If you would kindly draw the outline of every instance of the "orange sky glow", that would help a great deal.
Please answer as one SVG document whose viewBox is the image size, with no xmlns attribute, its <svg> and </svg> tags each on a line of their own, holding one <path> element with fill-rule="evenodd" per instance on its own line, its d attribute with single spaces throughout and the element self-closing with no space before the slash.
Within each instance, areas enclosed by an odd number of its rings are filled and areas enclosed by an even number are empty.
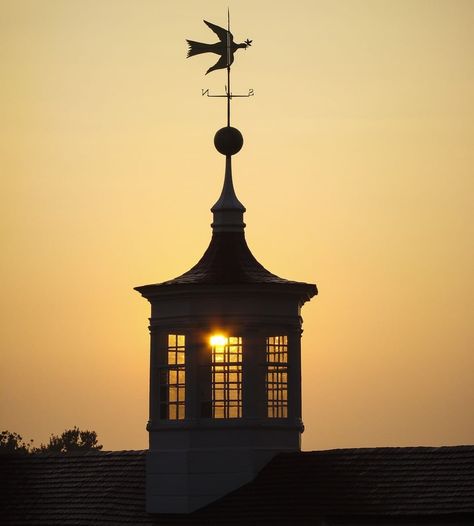
<svg viewBox="0 0 474 526">
<path fill-rule="evenodd" d="M 474 443 L 474 146 L 474 2 L 467 0 L 298 0 L 294 2 L 229 0 L 235 40 L 253 39 L 252 48 L 237 51 L 233 72 L 233 91 L 246 93 L 252 87 L 256 97 L 234 101 L 233 122 L 244 134 L 245 145 L 233 162 L 235 191 L 246 207 L 247 241 L 256 258 L 270 271 L 289 279 L 317 283 L 320 294 L 303 307 L 303 413 L 305 428 L 302 447 L 307 450 L 346 447 Z M 141 449 L 147 447 L 149 305 L 132 287 L 171 279 L 195 265 L 210 240 L 211 207 L 220 194 L 225 162 L 213 147 L 213 134 L 225 124 L 225 101 L 201 96 L 201 89 L 222 92 L 226 81 L 223 69 L 204 76 L 213 59 L 205 55 L 186 60 L 185 37 L 212 43 L 214 36 L 201 19 L 225 26 L 227 4 L 214 0 L 171 2 L 148 0 L 3 0 L 0 21 L 0 153 L 2 232 L 0 426 L 39 442 L 72 426 L 96 430 L 105 449 Z"/>
</svg>

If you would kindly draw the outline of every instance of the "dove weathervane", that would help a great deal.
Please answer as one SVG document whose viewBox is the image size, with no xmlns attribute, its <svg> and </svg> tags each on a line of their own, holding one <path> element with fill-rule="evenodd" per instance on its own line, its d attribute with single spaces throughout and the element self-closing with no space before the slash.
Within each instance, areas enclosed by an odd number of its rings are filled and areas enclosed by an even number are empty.
<svg viewBox="0 0 474 526">
<path fill-rule="evenodd" d="M 204 23 L 219 37 L 220 41 L 213 44 L 204 43 L 188 40 L 187 41 L 189 47 L 187 57 L 209 52 L 220 55 L 220 57 L 216 64 L 207 70 L 206 75 L 212 71 L 225 68 L 231 66 L 234 60 L 234 54 L 236 50 L 240 48 L 245 49 L 251 45 L 252 41 L 248 39 L 242 43 L 238 44 L 233 41 L 233 36 L 230 32 L 230 28 L 227 30 L 209 22 L 204 19 Z"/>
<path fill-rule="evenodd" d="M 241 43 L 234 42 L 234 38 L 230 30 L 230 15 L 228 10 L 228 23 L 226 29 L 204 20 L 204 23 L 219 37 L 219 42 L 211 44 L 198 42 L 187 39 L 188 49 L 187 58 L 204 53 L 213 53 L 221 56 L 217 62 L 206 71 L 206 75 L 211 72 L 220 69 L 227 69 L 227 84 L 225 88 L 225 94 L 221 95 L 211 95 L 208 89 L 202 89 L 202 96 L 221 98 L 227 98 L 227 127 L 230 127 L 230 103 L 232 98 L 239 97 L 249 97 L 254 95 L 253 89 L 249 89 L 247 94 L 243 95 L 233 94 L 231 91 L 231 84 L 230 80 L 231 66 L 234 61 L 234 53 L 239 49 L 246 49 L 251 46 L 252 40 L 247 39 Z"/>
</svg>

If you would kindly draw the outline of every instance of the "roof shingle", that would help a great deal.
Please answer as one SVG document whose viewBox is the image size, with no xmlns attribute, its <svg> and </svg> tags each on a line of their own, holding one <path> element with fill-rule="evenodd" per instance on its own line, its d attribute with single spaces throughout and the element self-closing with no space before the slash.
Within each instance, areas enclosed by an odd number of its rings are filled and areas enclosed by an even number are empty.
<svg viewBox="0 0 474 526">
<path fill-rule="evenodd" d="M 458 516 L 474 522 L 474 446 L 454 446 L 456 447 L 347 449 L 312 452 L 287 453 L 276 456 L 260 473 L 255 480 L 204 508 L 188 515 L 150 515 L 145 512 L 145 451 L 131 451 L 61 455 L 2 456 L 0 489 L 3 524 L 13 525 L 128 525 L 259 524 L 276 524 L 317 523 L 317 518 L 378 517 L 393 518 Z"/>
<path fill-rule="evenodd" d="M 177 285 L 198 285 L 203 284 L 212 285 L 235 284 L 273 284 L 291 286 L 304 286 L 312 296 L 317 293 L 316 285 L 287 280 L 279 277 L 265 269 L 256 259 L 251 252 L 248 246 L 243 232 L 214 232 L 207 250 L 195 266 L 180 276 L 156 285 L 147 285 L 135 288 L 140 291 L 150 287 Z"/>
</svg>

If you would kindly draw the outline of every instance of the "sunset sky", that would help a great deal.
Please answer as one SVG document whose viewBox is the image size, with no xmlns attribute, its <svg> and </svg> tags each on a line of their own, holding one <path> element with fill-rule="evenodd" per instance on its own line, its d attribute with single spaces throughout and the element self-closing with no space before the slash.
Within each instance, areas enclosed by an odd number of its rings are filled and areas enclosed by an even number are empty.
<svg viewBox="0 0 474 526">
<path fill-rule="evenodd" d="M 211 207 L 221 193 L 225 160 L 213 147 L 214 132 L 225 124 L 225 102 L 200 96 L 203 88 L 222 93 L 226 81 L 224 69 L 203 76 L 216 59 L 208 54 L 186 60 L 186 38 L 207 42 L 217 40 L 202 19 L 224 26 L 229 4 L 235 41 L 253 40 L 252 48 L 237 51 L 233 72 L 233 92 L 255 91 L 255 97 L 234 101 L 233 124 L 243 132 L 245 145 L 233 162 L 236 193 L 246 207 L 247 239 L 255 257 L 270 271 L 288 279 L 317 283 L 320 294 L 303 308 L 303 416 L 306 429 L 302 443 L 305 450 L 343 447 L 429 445 L 474 443 L 474 2 L 470 0 L 238 0 L 220 1 L 96 0 L 0 0 L 0 156 L 2 231 L 0 426 L 39 442 L 74 425 L 96 431 L 105 449 L 141 449 L 147 447 L 149 338 L 148 329 L 149 305 L 132 287 L 171 279 L 195 265 L 210 240 Z"/>
</svg>

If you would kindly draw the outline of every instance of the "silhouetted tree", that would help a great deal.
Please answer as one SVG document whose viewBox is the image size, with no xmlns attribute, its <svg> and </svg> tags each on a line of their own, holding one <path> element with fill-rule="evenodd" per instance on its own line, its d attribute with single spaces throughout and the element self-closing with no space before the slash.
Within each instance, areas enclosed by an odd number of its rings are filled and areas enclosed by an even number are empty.
<svg viewBox="0 0 474 526">
<path fill-rule="evenodd" d="M 75 427 L 72 429 L 65 430 L 61 435 L 51 435 L 48 444 L 43 444 L 38 448 L 34 448 L 32 452 L 34 453 L 57 452 L 63 453 L 87 451 L 90 450 L 101 450 L 103 446 L 98 443 L 97 433 L 94 431 L 81 431 L 79 428 Z"/>
<path fill-rule="evenodd" d="M 24 442 L 22 436 L 17 433 L 6 430 L 1 432 L 0 433 L 0 454 L 27 454 L 32 452 L 33 448 L 33 439 L 28 442 Z"/>
<path fill-rule="evenodd" d="M 51 434 L 49 441 L 46 445 L 42 444 L 38 447 L 33 447 L 33 439 L 28 442 L 24 442 L 22 437 L 17 433 L 6 430 L 0 433 L 0 454 L 32 454 L 54 452 L 61 453 L 80 452 L 84 452 L 92 450 L 100 450 L 104 447 L 98 442 L 97 433 L 89 430 L 81 431 L 78 427 L 73 427 L 75 428 L 66 430 L 60 435 Z"/>
</svg>

